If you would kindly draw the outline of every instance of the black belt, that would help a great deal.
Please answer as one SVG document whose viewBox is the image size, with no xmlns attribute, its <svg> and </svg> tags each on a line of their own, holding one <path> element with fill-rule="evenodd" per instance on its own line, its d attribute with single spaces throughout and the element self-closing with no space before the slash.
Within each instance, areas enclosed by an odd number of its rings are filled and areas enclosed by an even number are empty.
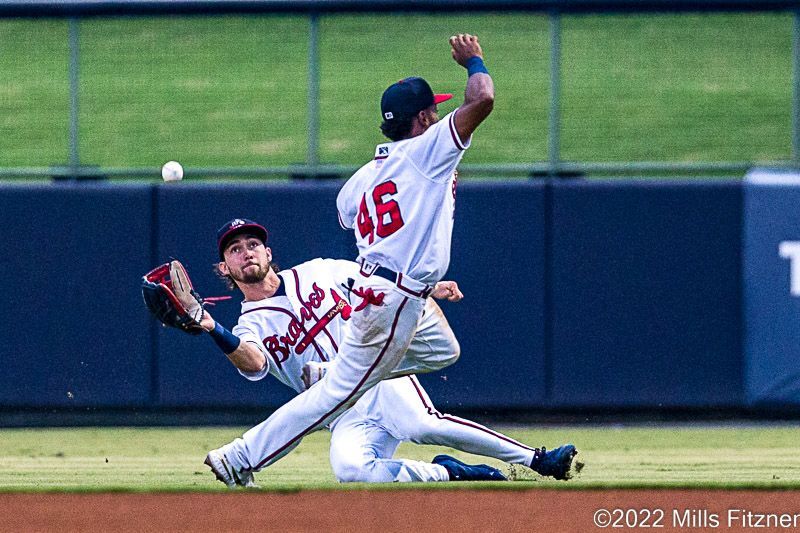
<svg viewBox="0 0 800 533">
<path fill-rule="evenodd" d="M 376 275 L 385 279 L 395 284 L 400 289 L 414 296 L 425 298 L 427 298 L 431 293 L 434 287 L 427 285 L 420 291 L 414 290 L 407 287 L 403 284 L 403 275 L 385 267 L 379 265 L 370 273 L 364 272 L 364 263 L 361 261 L 361 274 L 367 276 Z"/>
<path fill-rule="evenodd" d="M 378 266 L 373 272 L 374 275 L 377 275 L 394 283 L 397 283 L 398 275 L 395 271 L 382 266 Z"/>
</svg>

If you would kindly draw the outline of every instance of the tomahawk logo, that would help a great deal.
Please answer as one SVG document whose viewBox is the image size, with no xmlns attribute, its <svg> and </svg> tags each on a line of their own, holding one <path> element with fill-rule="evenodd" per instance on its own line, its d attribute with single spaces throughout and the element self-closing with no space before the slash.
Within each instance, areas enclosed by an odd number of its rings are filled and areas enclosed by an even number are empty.
<svg viewBox="0 0 800 533">
<path fill-rule="evenodd" d="M 784 241 L 779 243 L 779 254 L 781 258 L 788 259 L 790 262 L 790 294 L 793 296 L 800 297 L 800 241 Z"/>
</svg>

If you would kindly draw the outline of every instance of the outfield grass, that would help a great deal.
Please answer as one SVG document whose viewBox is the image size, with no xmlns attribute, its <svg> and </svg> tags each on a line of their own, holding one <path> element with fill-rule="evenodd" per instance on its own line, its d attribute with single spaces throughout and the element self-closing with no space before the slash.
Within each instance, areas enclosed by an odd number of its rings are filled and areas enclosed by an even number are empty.
<svg viewBox="0 0 800 533">
<path fill-rule="evenodd" d="M 287 17 L 93 18 L 81 22 L 80 144 L 82 163 L 106 166 L 156 166 L 171 158 L 190 166 L 223 165 L 283 165 L 306 160 L 307 19 Z M 563 159 L 587 161 L 662 160 L 667 161 L 773 160 L 790 157 L 791 67 L 791 14 L 722 14 L 714 15 L 581 16 L 563 18 L 562 145 Z M 462 93 L 465 74 L 449 57 L 446 40 L 455 30 L 480 34 L 497 88 L 495 114 L 481 129 L 465 163 L 530 162 L 546 160 L 548 99 L 548 20 L 538 15 L 482 14 L 478 16 L 412 15 L 331 16 L 320 19 L 322 162 L 356 164 L 372 157 L 373 145 L 380 141 L 378 103 L 382 88 L 404 75 L 427 76 L 436 90 Z M 67 23 L 61 20 L 4 20 L 0 24 L 0 166 L 38 166 L 67 160 Z"/>
<path fill-rule="evenodd" d="M 509 435 L 532 444 L 556 445 L 568 441 L 574 442 L 581 452 L 577 458 L 587 466 L 569 483 L 543 479 L 524 468 L 510 469 L 498 462 L 460 453 L 456 455 L 468 461 L 483 461 L 500 466 L 518 479 L 512 483 L 485 483 L 468 485 L 510 489 L 543 488 L 710 488 L 800 488 L 800 456 L 797 442 L 798 428 L 789 426 L 710 427 L 655 426 L 651 427 L 564 427 L 544 429 L 506 429 Z M 206 491 L 225 490 L 202 463 L 206 452 L 240 435 L 244 428 L 38 429 L 0 431 L 0 492 L 162 491 Z M 328 432 L 318 432 L 305 440 L 294 452 L 256 476 L 261 489 L 284 491 L 345 488 L 334 480 L 328 462 Z M 402 444 L 397 455 L 426 461 L 448 448 Z M 443 488 L 452 484 L 426 484 L 430 488 Z M 398 483 L 373 488 L 399 488 Z"/>
</svg>

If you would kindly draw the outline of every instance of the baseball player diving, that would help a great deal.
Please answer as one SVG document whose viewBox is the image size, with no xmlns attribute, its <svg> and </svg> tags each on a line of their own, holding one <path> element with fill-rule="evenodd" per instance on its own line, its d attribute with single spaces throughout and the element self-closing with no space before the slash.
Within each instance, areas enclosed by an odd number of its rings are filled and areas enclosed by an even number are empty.
<svg viewBox="0 0 800 533">
<path fill-rule="evenodd" d="M 229 486 L 250 483 L 251 475 L 286 455 L 309 433 L 330 424 L 382 380 L 404 374 L 432 372 L 455 362 L 457 354 L 409 349 L 422 332 L 428 300 L 448 268 L 455 205 L 456 167 L 470 143 L 472 134 L 493 110 L 494 86 L 483 60 L 483 52 L 476 36 L 461 34 L 449 38 L 453 60 L 467 70 L 468 77 L 463 104 L 439 121 L 437 106 L 453 95 L 435 95 L 426 81 L 418 77 L 406 78 L 388 87 L 381 98 L 382 131 L 391 141 L 377 145 L 374 159 L 360 168 L 344 185 L 337 198 L 340 225 L 354 232 L 359 253 L 356 272 L 348 279 L 347 290 L 354 298 L 348 320 L 342 322 L 336 358 L 328 362 L 323 376 L 312 386 L 276 410 L 270 417 L 229 444 L 209 452 L 207 460 L 215 474 Z M 261 372 L 264 354 L 253 342 L 242 341 L 200 309 L 195 321 L 206 320 L 201 325 L 241 371 Z M 570 444 L 548 452 L 544 448 L 531 451 L 531 469 L 565 475 L 577 450 Z M 260 265 L 244 264 L 241 271 L 243 281 L 249 283 L 262 274 Z M 292 297 L 306 298 L 309 293 L 307 285 Z M 327 316 L 328 307 L 303 316 Z M 231 275 L 226 263 L 220 262 L 221 273 Z M 263 242 L 253 239 L 249 246 L 264 246 Z M 301 335 L 296 326 L 292 337 Z"/>
<path fill-rule="evenodd" d="M 350 290 L 361 267 L 354 261 L 315 259 L 281 272 L 272 264 L 272 251 L 267 245 L 268 231 L 261 225 L 248 219 L 233 219 L 217 231 L 219 259 L 217 270 L 231 288 L 237 287 L 245 297 L 240 318 L 232 333 L 255 350 L 239 350 L 226 354 L 241 375 L 253 381 L 262 379 L 270 374 L 299 393 L 314 385 L 323 376 L 330 361 L 336 358 L 344 326 L 363 299 Z M 438 412 L 415 375 L 383 380 L 358 400 L 355 405 L 330 424 L 331 436 L 330 461 L 335 477 L 342 482 L 373 482 L 506 480 L 500 471 L 486 465 L 467 465 L 448 455 L 438 455 L 432 463 L 392 458 L 401 441 L 440 445 L 530 467 L 542 452 L 474 422 Z M 427 302 L 416 333 L 405 358 L 408 362 L 457 359 L 461 348 L 434 298 L 458 301 L 463 297 L 455 282 L 440 281 Z M 217 323 L 191 294 L 190 281 L 178 262 L 170 265 L 174 292 L 201 313 L 200 328 L 212 332 Z M 216 473 L 219 468 L 227 469 L 225 457 L 211 451 L 206 461 L 221 481 L 229 483 L 230 488 L 255 486 L 253 474 Z M 569 465 L 538 461 L 534 469 L 543 475 L 566 479 L 569 475 Z M 402 362 L 393 373 L 402 376 L 409 370 Z"/>
</svg>

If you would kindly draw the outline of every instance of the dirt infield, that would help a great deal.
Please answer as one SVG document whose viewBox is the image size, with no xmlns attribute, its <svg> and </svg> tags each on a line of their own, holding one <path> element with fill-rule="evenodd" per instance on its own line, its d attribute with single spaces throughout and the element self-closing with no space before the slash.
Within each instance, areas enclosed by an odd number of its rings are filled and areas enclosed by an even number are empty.
<svg viewBox="0 0 800 533">
<path fill-rule="evenodd" d="M 582 532 L 600 530 L 595 521 L 608 529 L 651 529 L 664 531 L 699 530 L 792 530 L 800 528 L 800 505 L 797 492 L 755 491 L 645 490 L 506 490 L 484 491 L 460 490 L 416 490 L 303 492 L 291 494 L 253 493 L 47 495 L 43 494 L 0 494 L 0 532 L 84 532 L 88 531 L 149 532 L 163 531 L 208 532 L 256 530 L 269 531 L 393 531 L 503 531 Z"/>
</svg>

